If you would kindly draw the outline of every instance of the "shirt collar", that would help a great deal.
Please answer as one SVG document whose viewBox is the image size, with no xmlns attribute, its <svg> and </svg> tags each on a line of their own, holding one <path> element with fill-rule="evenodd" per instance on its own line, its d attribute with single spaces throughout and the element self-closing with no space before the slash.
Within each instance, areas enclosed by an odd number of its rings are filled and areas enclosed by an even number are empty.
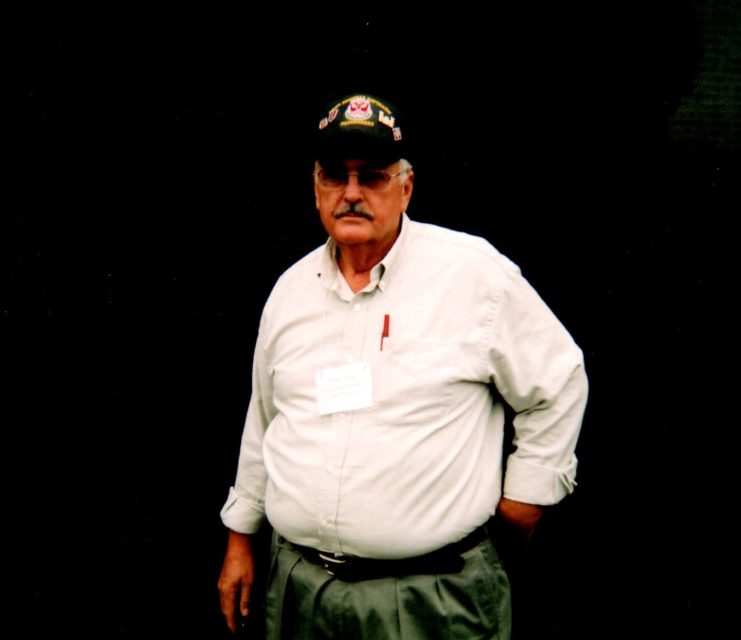
<svg viewBox="0 0 741 640">
<path fill-rule="evenodd" d="M 412 223 L 407 214 L 403 211 L 401 219 L 401 229 L 399 235 L 389 251 L 384 257 L 371 271 L 371 279 L 369 285 L 362 291 L 370 291 L 377 287 L 383 292 L 389 285 L 395 274 L 400 269 L 403 256 L 411 241 L 412 235 L 411 227 Z M 332 239 L 328 238 L 323 251 L 320 252 L 317 270 L 317 275 L 324 287 L 333 290 L 339 294 L 345 289 L 350 292 L 349 287 L 340 273 L 336 258 L 337 247 Z"/>
</svg>

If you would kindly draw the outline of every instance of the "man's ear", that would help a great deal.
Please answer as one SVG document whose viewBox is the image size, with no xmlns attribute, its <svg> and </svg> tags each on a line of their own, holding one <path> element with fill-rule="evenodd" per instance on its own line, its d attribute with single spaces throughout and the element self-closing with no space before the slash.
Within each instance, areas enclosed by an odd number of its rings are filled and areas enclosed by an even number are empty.
<svg viewBox="0 0 741 640">
<path fill-rule="evenodd" d="M 402 194 L 403 212 L 407 209 L 412 195 L 414 184 L 414 172 L 411 170 L 406 173 L 405 180 L 402 186 Z"/>
<path fill-rule="evenodd" d="M 319 209 L 319 204 L 318 183 L 318 179 L 315 173 L 321 169 L 317 161 L 314 166 L 314 173 L 312 176 L 313 180 L 313 184 L 315 199 L 315 206 L 318 211 Z"/>
</svg>

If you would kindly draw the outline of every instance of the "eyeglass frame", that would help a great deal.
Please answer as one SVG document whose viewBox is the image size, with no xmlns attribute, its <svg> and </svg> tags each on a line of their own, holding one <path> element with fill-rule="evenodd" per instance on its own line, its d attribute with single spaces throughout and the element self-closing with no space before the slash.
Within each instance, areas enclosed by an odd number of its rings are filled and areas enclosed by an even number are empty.
<svg viewBox="0 0 741 640">
<path fill-rule="evenodd" d="M 320 174 L 327 173 L 325 169 L 314 170 L 312 173 L 318 180 L 320 185 L 324 188 L 330 190 L 337 190 L 347 188 L 350 176 L 356 176 L 358 179 L 358 186 L 362 189 L 368 189 L 372 191 L 380 191 L 389 185 L 392 179 L 412 170 L 412 167 L 406 167 L 396 173 L 391 173 L 382 169 L 371 169 L 356 171 L 343 172 L 345 176 L 344 184 L 333 187 L 322 184 Z M 381 186 L 376 188 L 361 184 L 360 180 L 360 176 L 368 173 L 375 173 L 382 174 L 388 178 L 386 182 Z"/>
</svg>

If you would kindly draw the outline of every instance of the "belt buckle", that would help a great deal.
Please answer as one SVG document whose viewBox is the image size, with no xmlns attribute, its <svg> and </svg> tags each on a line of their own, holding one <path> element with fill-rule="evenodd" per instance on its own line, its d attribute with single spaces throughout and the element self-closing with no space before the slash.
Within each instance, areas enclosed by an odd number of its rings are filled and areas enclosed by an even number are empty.
<svg viewBox="0 0 741 640">
<path fill-rule="evenodd" d="M 335 570 L 341 566 L 347 564 L 347 560 L 341 557 L 338 557 L 337 554 L 329 555 L 319 552 L 319 557 L 322 561 L 326 572 L 331 576 L 335 577 Z"/>
</svg>

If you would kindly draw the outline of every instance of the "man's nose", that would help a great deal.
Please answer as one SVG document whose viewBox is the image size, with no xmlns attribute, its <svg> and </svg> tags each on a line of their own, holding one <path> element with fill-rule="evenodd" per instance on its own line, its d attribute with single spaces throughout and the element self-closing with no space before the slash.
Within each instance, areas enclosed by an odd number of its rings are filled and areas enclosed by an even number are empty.
<svg viewBox="0 0 741 640">
<path fill-rule="evenodd" d="M 359 183 L 357 174 L 349 174 L 344 193 L 344 199 L 349 202 L 356 202 L 361 200 L 363 196 Z"/>
</svg>

